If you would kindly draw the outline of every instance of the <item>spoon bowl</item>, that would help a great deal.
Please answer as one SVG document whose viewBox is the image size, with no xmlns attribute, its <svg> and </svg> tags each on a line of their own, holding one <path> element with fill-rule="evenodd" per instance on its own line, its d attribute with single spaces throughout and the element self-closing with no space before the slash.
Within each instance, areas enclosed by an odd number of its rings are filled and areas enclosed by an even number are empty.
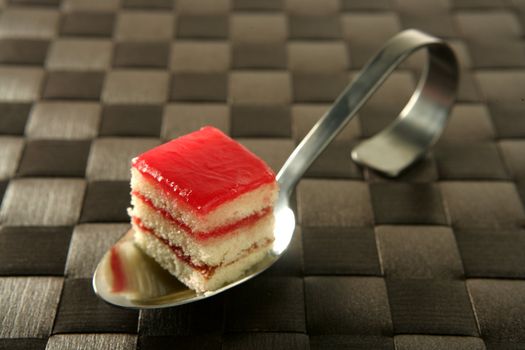
<svg viewBox="0 0 525 350">
<path fill-rule="evenodd" d="M 401 62 L 414 52 L 425 47 L 428 52 L 426 65 L 416 89 L 411 98 L 394 122 L 378 134 L 358 145 L 351 154 L 354 161 L 390 176 L 396 176 L 415 161 L 423 156 L 427 150 L 438 138 L 445 126 L 450 109 L 454 102 L 458 79 L 458 66 L 452 50 L 441 40 L 416 30 L 406 30 L 393 37 L 365 67 L 349 86 L 344 90 L 331 107 L 294 150 L 277 175 L 280 192 L 274 208 L 275 221 L 273 246 L 261 261 L 244 272 L 242 276 L 217 290 L 199 294 L 185 286 L 134 245 L 132 230 L 125 234 L 104 256 L 97 267 L 93 279 L 93 286 L 97 295 L 111 304 L 132 308 L 157 308 L 174 306 L 192 302 L 215 295 L 238 285 L 254 277 L 272 266 L 288 248 L 295 228 L 295 216 L 290 206 L 290 198 L 297 183 L 312 163 Z"/>
</svg>

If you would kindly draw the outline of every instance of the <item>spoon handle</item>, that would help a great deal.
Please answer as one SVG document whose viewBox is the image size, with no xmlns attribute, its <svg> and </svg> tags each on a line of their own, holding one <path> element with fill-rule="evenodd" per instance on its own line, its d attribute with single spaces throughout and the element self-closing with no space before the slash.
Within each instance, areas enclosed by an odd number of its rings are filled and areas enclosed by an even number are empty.
<svg viewBox="0 0 525 350">
<path fill-rule="evenodd" d="M 415 91 L 406 105 L 394 122 L 374 137 L 358 145 L 351 154 L 354 161 L 394 177 L 424 154 L 427 149 L 435 142 L 445 127 L 449 112 L 454 102 L 458 83 L 458 66 L 453 51 L 441 40 L 417 30 L 405 30 L 392 38 L 386 44 L 371 60 L 339 96 L 331 107 L 315 125 L 291 154 L 277 175 L 282 194 L 289 194 L 311 164 L 381 85 L 395 68 L 410 55 L 421 48 L 426 48 L 428 53 L 425 69 Z"/>
</svg>

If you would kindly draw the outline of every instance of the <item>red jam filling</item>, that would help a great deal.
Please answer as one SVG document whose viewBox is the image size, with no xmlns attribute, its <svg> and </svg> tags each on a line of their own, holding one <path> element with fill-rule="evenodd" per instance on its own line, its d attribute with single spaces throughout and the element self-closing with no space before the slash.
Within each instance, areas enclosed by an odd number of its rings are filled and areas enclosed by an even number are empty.
<svg viewBox="0 0 525 350">
<path fill-rule="evenodd" d="M 163 243 L 168 246 L 178 259 L 184 262 L 203 275 L 204 278 L 209 279 L 214 273 L 217 268 L 224 265 L 213 266 L 205 265 L 197 265 L 192 262 L 190 256 L 186 255 L 181 247 L 173 245 L 167 240 L 160 236 L 156 234 L 154 230 L 148 227 L 137 217 L 133 217 L 132 219 L 135 224 L 142 230 L 153 236 Z M 249 255 L 258 249 L 262 247 L 266 247 L 273 242 L 273 240 L 267 239 L 263 245 L 259 245 L 255 243 L 249 248 L 245 250 L 243 255 L 239 259 Z M 223 266 L 227 266 L 236 262 L 238 260 L 235 260 Z"/>
<path fill-rule="evenodd" d="M 172 216 L 169 212 L 161 208 L 156 207 L 149 198 L 146 197 L 137 191 L 132 191 L 132 194 L 142 201 L 151 208 L 176 225 L 190 235 L 196 239 L 202 241 L 212 238 L 223 236 L 237 229 L 250 226 L 259 220 L 272 212 L 272 208 L 270 207 L 265 208 L 261 211 L 253 214 L 240 220 L 230 224 L 219 227 L 212 231 L 204 232 L 195 232 L 181 220 Z"/>
<path fill-rule="evenodd" d="M 155 234 L 154 230 L 148 227 L 137 217 L 132 217 L 134 223 L 142 230 L 152 235 L 161 241 L 171 249 L 178 259 L 183 261 L 194 269 L 198 271 L 205 277 L 209 278 L 214 272 L 217 267 L 205 265 L 197 265 L 192 262 L 190 256 L 184 253 L 181 247 L 170 244 L 170 242 L 162 237 Z"/>
<path fill-rule="evenodd" d="M 189 205 L 197 214 L 204 215 L 224 203 L 261 186 L 275 181 L 275 174 L 263 161 L 237 142 L 227 136 L 217 129 L 209 126 L 178 138 L 143 153 L 133 160 L 133 167 L 149 178 L 157 182 L 163 190 L 175 199 Z"/>
</svg>

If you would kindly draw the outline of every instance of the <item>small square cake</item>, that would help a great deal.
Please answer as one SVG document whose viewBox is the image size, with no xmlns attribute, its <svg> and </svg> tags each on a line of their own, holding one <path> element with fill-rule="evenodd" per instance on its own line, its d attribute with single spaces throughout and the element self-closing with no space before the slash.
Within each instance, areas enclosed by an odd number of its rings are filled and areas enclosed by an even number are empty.
<svg viewBox="0 0 525 350">
<path fill-rule="evenodd" d="M 131 172 L 132 206 L 130 213 L 136 244 L 162 266 L 190 288 L 200 292 L 215 290 L 241 276 L 244 271 L 262 259 L 271 247 L 274 238 L 273 231 L 274 222 L 273 207 L 278 191 L 274 173 L 263 161 L 241 145 L 213 127 L 205 127 L 197 131 L 186 135 L 152 149 L 133 159 Z"/>
</svg>

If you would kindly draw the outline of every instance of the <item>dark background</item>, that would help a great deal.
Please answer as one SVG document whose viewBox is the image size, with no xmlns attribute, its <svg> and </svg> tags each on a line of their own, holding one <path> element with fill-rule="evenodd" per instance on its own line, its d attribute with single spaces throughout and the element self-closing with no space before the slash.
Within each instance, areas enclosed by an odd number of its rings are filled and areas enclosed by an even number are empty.
<svg viewBox="0 0 525 350">
<path fill-rule="evenodd" d="M 227 349 L 519 349 L 525 349 L 525 157 L 525 2 L 520 0 L 381 1 L 345 0 L 178 0 L 21 0 L 1 2 L 0 35 L 0 349 L 157 349 L 168 348 Z M 129 159 L 140 152 L 206 124 L 215 125 L 242 142 L 278 169 L 292 149 L 364 63 L 389 38 L 404 28 L 418 28 L 448 40 L 462 64 L 460 93 L 446 132 L 428 157 L 394 182 L 355 166 L 350 160 L 351 145 L 375 133 L 396 116 L 414 89 L 421 56 L 412 59 L 396 72 L 306 174 L 297 191 L 298 227 L 292 248 L 274 268 L 250 282 L 212 299 L 171 309 L 139 312 L 112 307 L 97 299 L 91 289 L 91 275 L 100 256 L 128 227 Z"/>
</svg>

